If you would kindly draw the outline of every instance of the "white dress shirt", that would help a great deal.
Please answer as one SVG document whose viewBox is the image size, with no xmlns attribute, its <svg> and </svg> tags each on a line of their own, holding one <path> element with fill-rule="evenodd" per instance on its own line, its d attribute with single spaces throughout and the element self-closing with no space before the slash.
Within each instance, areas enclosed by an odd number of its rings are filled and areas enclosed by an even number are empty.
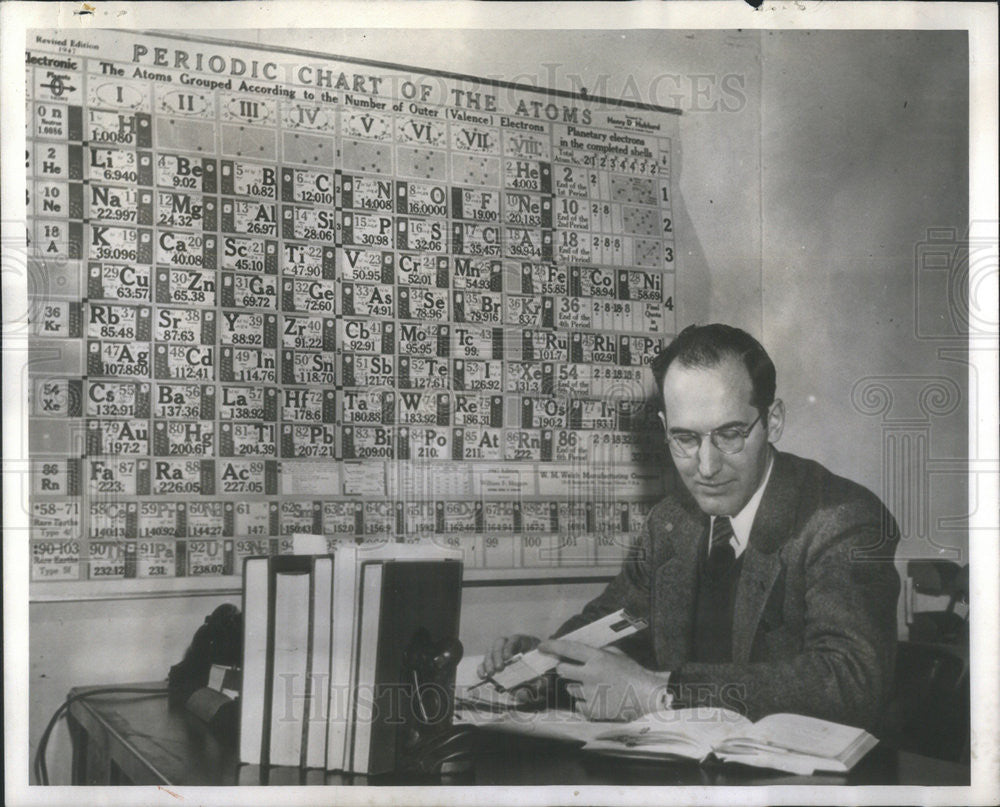
<svg viewBox="0 0 1000 807">
<path fill-rule="evenodd" d="M 735 557 L 739 558 L 748 544 L 754 520 L 768 482 L 774 462 L 773 451 L 769 451 L 768 464 L 764 477 L 754 494 L 738 514 L 730 517 L 733 530 L 733 535 L 730 542 L 734 549 Z M 712 525 L 713 531 L 716 517 L 712 516 Z M 710 539 L 707 547 L 712 547 Z"/>
</svg>

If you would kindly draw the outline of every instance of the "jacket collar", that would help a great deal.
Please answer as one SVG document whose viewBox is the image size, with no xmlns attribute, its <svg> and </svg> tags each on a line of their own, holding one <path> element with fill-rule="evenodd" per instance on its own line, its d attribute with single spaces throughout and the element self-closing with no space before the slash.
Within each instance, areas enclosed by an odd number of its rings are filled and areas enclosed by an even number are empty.
<svg viewBox="0 0 1000 807">
<path fill-rule="evenodd" d="M 772 554 L 791 537 L 796 518 L 796 511 L 799 498 L 799 484 L 790 455 L 772 449 L 775 455 L 771 477 L 766 488 L 751 531 L 749 546 L 764 554 Z"/>
<path fill-rule="evenodd" d="M 771 448 L 774 453 L 774 464 L 751 530 L 749 546 L 766 554 L 772 553 L 785 543 L 791 535 L 796 516 L 796 507 L 799 496 L 799 484 L 790 455 Z M 680 508 L 691 524 L 707 525 L 709 517 L 703 512 L 673 467 L 669 475 Z M 682 529 L 679 534 L 686 534 Z"/>
<path fill-rule="evenodd" d="M 753 526 L 737 590 L 733 630 L 733 661 L 739 663 L 748 662 L 763 609 L 781 572 L 782 564 L 777 551 L 791 536 L 795 521 L 798 485 L 790 455 L 775 451 L 774 466 Z M 677 486 L 676 500 L 678 505 L 666 527 L 669 538 L 665 543 L 655 572 L 661 618 L 665 621 L 663 635 L 675 637 L 673 647 L 657 647 L 657 654 L 665 669 L 688 658 L 691 651 L 690 643 L 697 570 L 697 557 L 709 520 L 674 471 L 673 481 Z"/>
</svg>

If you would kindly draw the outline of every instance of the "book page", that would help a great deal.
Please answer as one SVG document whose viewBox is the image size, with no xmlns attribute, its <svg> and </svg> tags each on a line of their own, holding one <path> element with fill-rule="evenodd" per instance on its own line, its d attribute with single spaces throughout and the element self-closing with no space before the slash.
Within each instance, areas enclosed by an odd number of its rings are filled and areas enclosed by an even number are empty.
<svg viewBox="0 0 1000 807">
<path fill-rule="evenodd" d="M 731 710 L 713 708 L 693 708 L 652 712 L 633 722 L 612 727 L 607 731 L 595 737 L 595 741 L 587 744 L 586 749 L 613 753 L 646 756 L 677 754 L 701 759 L 711 753 L 714 747 L 731 737 L 746 733 L 753 727 L 750 721 Z"/>
<path fill-rule="evenodd" d="M 735 762 L 756 767 L 769 768 L 799 775 L 810 775 L 825 765 L 816 757 L 788 753 L 781 751 L 771 753 L 756 751 L 746 753 L 736 752 L 717 753 L 718 758 L 725 762 Z"/>
<path fill-rule="evenodd" d="M 590 721 L 578 713 L 562 709 L 552 709 L 539 711 L 512 709 L 501 712 L 478 708 L 460 707 L 456 712 L 455 721 L 457 725 L 471 725 L 499 732 L 589 744 L 597 735 L 607 732 L 610 726 L 621 725 Z"/>
<path fill-rule="evenodd" d="M 763 741 L 769 745 L 811 755 L 833 758 L 838 757 L 854 743 L 865 732 L 861 729 L 806 716 L 790 714 L 775 714 L 763 718 L 754 725 L 748 734 L 749 738 Z"/>
</svg>

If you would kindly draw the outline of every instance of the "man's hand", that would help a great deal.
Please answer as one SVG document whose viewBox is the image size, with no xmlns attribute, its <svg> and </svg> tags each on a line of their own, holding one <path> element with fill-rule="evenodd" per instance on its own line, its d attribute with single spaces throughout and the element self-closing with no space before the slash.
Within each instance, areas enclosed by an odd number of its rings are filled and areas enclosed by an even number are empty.
<svg viewBox="0 0 1000 807">
<path fill-rule="evenodd" d="M 539 645 L 540 639 L 531 635 L 516 634 L 511 636 L 498 638 L 493 644 L 492 648 L 484 657 L 483 661 L 476 671 L 481 678 L 486 678 L 505 667 L 513 656 L 530 651 Z"/>
<path fill-rule="evenodd" d="M 494 643 L 489 653 L 485 654 L 483 661 L 477 669 L 478 676 L 484 679 L 504 668 L 511 658 L 515 655 L 528 652 L 538 646 L 540 639 L 529 635 L 516 634 L 511 636 L 498 638 Z M 527 706 L 538 706 L 547 700 L 548 681 L 543 675 L 512 690 L 509 694 L 520 704 Z"/>
<path fill-rule="evenodd" d="M 665 688 L 670 674 L 650 671 L 626 656 L 567 640 L 550 640 L 540 644 L 539 651 L 565 659 L 556 668 L 559 675 L 567 681 L 567 690 L 577 701 L 577 709 L 592 720 L 633 720 L 646 713 L 669 706 L 671 697 Z"/>
</svg>

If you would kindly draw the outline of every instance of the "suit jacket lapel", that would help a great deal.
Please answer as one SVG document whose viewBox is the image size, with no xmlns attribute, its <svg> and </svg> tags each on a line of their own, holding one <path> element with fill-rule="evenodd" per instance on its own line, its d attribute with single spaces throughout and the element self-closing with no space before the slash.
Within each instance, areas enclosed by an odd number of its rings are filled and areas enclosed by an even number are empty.
<svg viewBox="0 0 1000 807">
<path fill-rule="evenodd" d="M 743 566 L 735 598 L 733 629 L 733 662 L 748 663 L 763 611 L 773 587 L 783 568 L 779 550 L 791 535 L 795 519 L 795 503 L 797 499 L 797 483 L 790 464 L 782 453 L 775 452 L 774 466 L 754 521 L 748 546 L 743 557 Z"/>
<path fill-rule="evenodd" d="M 734 663 L 740 664 L 749 662 L 754 637 L 757 632 L 761 616 L 774 584 L 783 568 L 777 552 L 765 553 L 758 550 L 751 544 L 745 551 L 743 558 L 743 566 L 737 586 L 733 619 L 732 653 Z"/>
<path fill-rule="evenodd" d="M 659 556 L 656 560 L 654 606 L 658 628 L 654 636 L 656 655 L 661 668 L 669 669 L 689 659 L 692 651 L 692 631 L 697 580 L 698 550 L 702 547 L 709 521 L 696 507 L 688 506 L 674 509 L 658 526 L 663 539 L 658 545 Z"/>
</svg>

